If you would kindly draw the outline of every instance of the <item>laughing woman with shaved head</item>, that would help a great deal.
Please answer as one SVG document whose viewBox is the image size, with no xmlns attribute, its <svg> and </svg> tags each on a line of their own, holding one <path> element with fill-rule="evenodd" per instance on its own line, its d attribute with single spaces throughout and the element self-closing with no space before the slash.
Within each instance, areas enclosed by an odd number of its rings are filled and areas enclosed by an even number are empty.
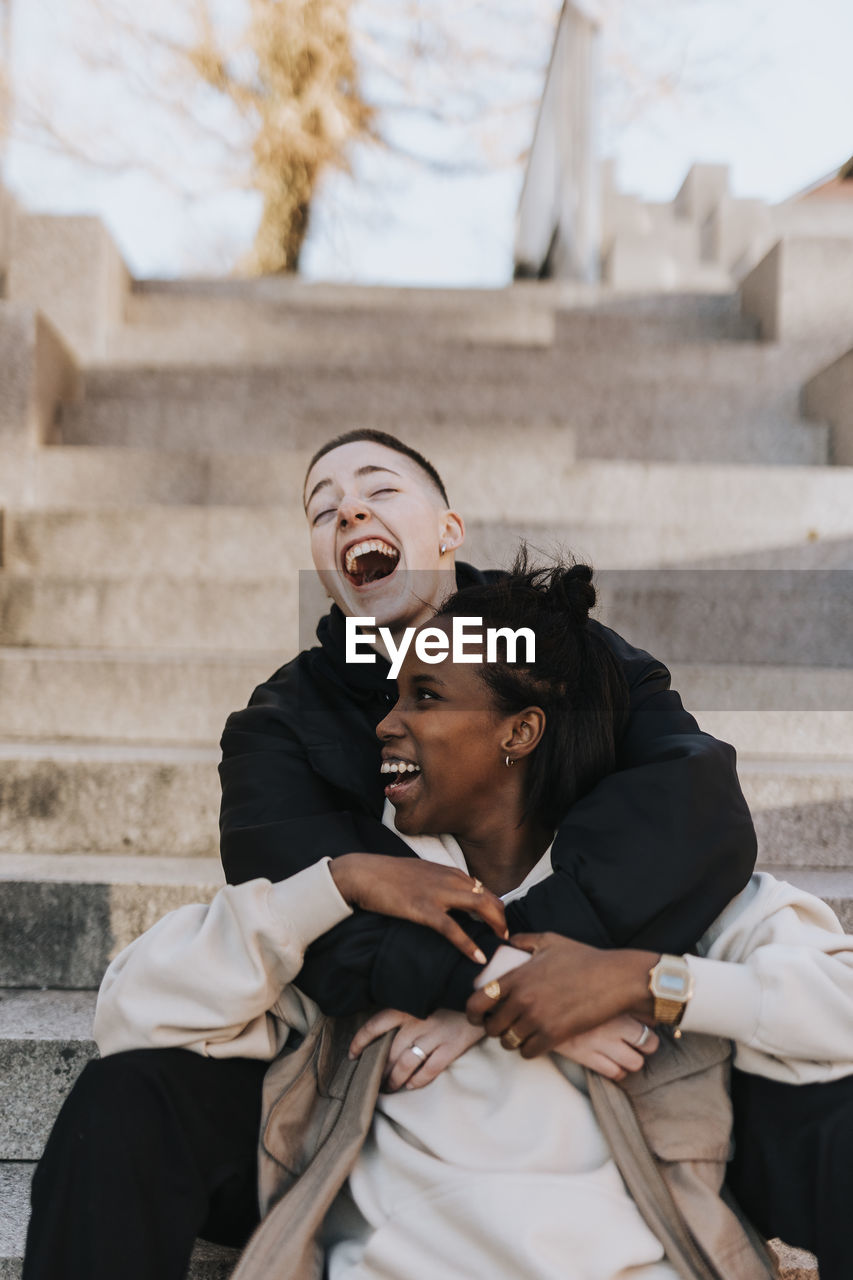
<svg viewBox="0 0 853 1280">
<path fill-rule="evenodd" d="M 459 560 L 465 528 L 434 468 L 421 454 L 392 437 L 365 429 L 331 440 L 311 461 L 303 491 L 314 563 L 335 605 L 318 627 L 318 644 L 279 669 L 228 722 L 222 738 L 221 852 L 227 879 L 236 886 L 259 878 L 279 883 L 355 852 L 400 860 L 409 851 L 381 819 L 385 800 L 376 729 L 398 697 L 387 654 L 378 642 L 372 664 L 346 661 L 346 617 L 372 617 L 397 646 L 408 628 L 420 626 L 453 588 L 486 585 L 500 575 L 477 571 Z M 542 877 L 506 906 L 510 930 L 551 931 L 594 946 L 646 946 L 679 953 L 692 947 L 721 909 L 747 883 L 755 859 L 755 836 L 729 747 L 702 732 L 671 689 L 667 667 L 592 620 L 588 625 L 612 658 L 628 688 L 627 716 L 615 746 L 615 768 L 559 817 Z M 72 1094 L 65 1117 L 76 1136 L 72 1176 L 52 1144 L 39 1172 L 34 1200 L 34 1232 L 50 1206 L 65 1278 L 163 1280 L 198 1230 L 217 1240 L 241 1243 L 256 1219 L 254 1168 L 262 1074 L 256 1061 L 199 1057 L 189 1068 L 185 1056 L 156 1051 L 117 1085 L 114 1067 L 94 1067 Z M 427 896 L 416 897 L 422 912 L 400 911 L 390 862 L 375 861 L 372 896 L 362 895 L 354 912 L 309 940 L 300 976 L 301 989 L 327 1014 L 354 1016 L 389 1006 L 423 1018 L 440 1008 L 463 1011 L 485 959 L 490 960 L 500 942 L 489 922 L 474 923 L 461 951 L 452 941 L 453 918 L 434 908 Z M 92 1219 L 88 1203 L 116 1201 L 116 1233 Z M 148 1177 L 138 1214 L 126 1207 L 138 1200 L 141 1152 L 147 1168 L 169 1170 L 170 1178 Z M 230 1123 L 211 1125 L 210 1116 L 225 1114 Z"/>
</svg>

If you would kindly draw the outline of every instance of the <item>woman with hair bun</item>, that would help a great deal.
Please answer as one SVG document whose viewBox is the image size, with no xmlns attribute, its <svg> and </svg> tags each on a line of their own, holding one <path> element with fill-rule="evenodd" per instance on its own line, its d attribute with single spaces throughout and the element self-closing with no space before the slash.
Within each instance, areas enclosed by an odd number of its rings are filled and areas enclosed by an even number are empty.
<svg viewBox="0 0 853 1280">
<path fill-rule="evenodd" d="M 419 1020 L 392 1010 L 376 1014 L 352 1036 L 346 1024 L 327 1020 L 296 985 L 304 948 L 358 908 L 425 921 L 424 897 L 432 898 L 433 927 L 461 932 L 473 909 L 501 933 L 491 894 L 508 901 L 550 875 L 550 840 L 563 812 L 613 769 L 628 702 L 622 674 L 602 636 L 586 623 L 595 599 L 591 570 L 582 565 L 532 569 L 523 556 L 503 580 L 454 594 L 428 625 L 449 637 L 456 619 L 477 617 L 486 628 L 533 631 L 536 655 L 514 661 L 468 651 L 464 661 L 426 661 L 410 646 L 399 676 L 399 700 L 378 727 L 386 786 L 386 824 L 407 842 L 418 860 L 363 854 L 328 859 L 275 886 L 262 879 L 222 890 L 209 906 L 186 906 L 166 917 L 113 961 L 100 992 L 95 1032 L 102 1054 L 128 1057 L 153 1047 L 182 1047 L 207 1056 L 274 1059 L 261 1155 L 261 1206 L 273 1209 L 247 1249 L 238 1277 L 346 1280 L 435 1280 L 435 1276 L 496 1280 L 758 1280 L 774 1273 L 749 1230 L 719 1197 L 732 1122 L 725 1086 L 729 1042 L 704 1034 L 657 1038 L 647 992 L 639 1007 L 530 1059 L 515 1051 L 525 1043 L 510 1024 L 498 1039 L 454 1012 Z M 528 968 L 528 951 L 503 944 L 482 971 L 477 999 L 500 1010 L 514 970 Z M 313 1070 L 324 1121 L 309 1107 L 303 1128 L 294 1116 Z M 849 1031 L 823 1050 L 853 1057 Z M 292 1061 L 298 1064 L 299 1093 L 280 1085 Z M 814 994 L 818 1004 L 836 980 L 831 974 Z M 292 1144 L 295 1130 L 298 1161 L 275 1144 Z M 808 1055 L 806 1030 L 794 1054 Z M 316 1040 L 317 1056 L 301 1059 Z"/>
</svg>

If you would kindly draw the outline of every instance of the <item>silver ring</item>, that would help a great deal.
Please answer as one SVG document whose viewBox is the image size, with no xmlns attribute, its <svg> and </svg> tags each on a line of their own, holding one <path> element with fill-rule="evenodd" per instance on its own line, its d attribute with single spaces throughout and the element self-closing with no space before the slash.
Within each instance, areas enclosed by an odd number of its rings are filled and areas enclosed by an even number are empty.
<svg viewBox="0 0 853 1280">
<path fill-rule="evenodd" d="M 638 1040 L 634 1042 L 634 1047 L 638 1048 L 638 1049 L 642 1047 L 650 1037 L 651 1033 L 649 1026 L 643 1023 L 643 1030 Z"/>
<path fill-rule="evenodd" d="M 413 1044 L 408 1047 L 412 1053 L 422 1061 L 426 1060 L 427 1054 L 418 1044 Z"/>
</svg>

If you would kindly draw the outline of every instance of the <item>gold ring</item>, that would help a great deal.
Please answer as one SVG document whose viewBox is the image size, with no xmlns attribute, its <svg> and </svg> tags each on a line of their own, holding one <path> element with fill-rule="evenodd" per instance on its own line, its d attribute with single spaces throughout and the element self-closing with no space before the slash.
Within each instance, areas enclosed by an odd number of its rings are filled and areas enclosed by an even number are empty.
<svg viewBox="0 0 853 1280">
<path fill-rule="evenodd" d="M 496 1001 L 500 999 L 501 995 L 501 990 L 499 982 L 496 980 L 492 980 L 483 987 L 484 994 L 490 999 Z"/>
<path fill-rule="evenodd" d="M 484 895 L 484 886 L 482 882 L 479 878 L 474 878 L 472 889 L 472 892 L 476 895 Z"/>
<path fill-rule="evenodd" d="M 513 1050 L 518 1049 L 523 1042 L 513 1028 L 509 1028 L 504 1034 L 502 1038 L 502 1042 L 506 1048 Z"/>
</svg>

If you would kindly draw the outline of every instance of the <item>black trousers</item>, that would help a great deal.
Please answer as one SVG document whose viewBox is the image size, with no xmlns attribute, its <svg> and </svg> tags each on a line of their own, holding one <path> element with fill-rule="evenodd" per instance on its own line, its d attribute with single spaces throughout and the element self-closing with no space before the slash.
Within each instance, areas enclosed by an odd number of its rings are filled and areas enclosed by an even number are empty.
<svg viewBox="0 0 853 1280">
<path fill-rule="evenodd" d="M 32 1208 L 22 1280 L 183 1280 L 197 1234 L 216 1243 L 242 1246 L 258 1222 L 257 1155 L 262 1083 L 267 1063 L 240 1059 L 212 1060 L 181 1049 L 129 1051 L 87 1064 L 60 1112 L 33 1181 Z"/>
<path fill-rule="evenodd" d="M 734 1070 L 732 1078 L 732 1094 L 735 1112 L 735 1157 L 729 1169 L 729 1185 L 747 1215 L 767 1238 L 780 1237 L 789 1244 L 817 1254 L 821 1280 L 851 1280 L 849 1221 L 853 1205 L 853 1075 L 833 1082 L 808 1085 L 787 1085 Z"/>
</svg>

